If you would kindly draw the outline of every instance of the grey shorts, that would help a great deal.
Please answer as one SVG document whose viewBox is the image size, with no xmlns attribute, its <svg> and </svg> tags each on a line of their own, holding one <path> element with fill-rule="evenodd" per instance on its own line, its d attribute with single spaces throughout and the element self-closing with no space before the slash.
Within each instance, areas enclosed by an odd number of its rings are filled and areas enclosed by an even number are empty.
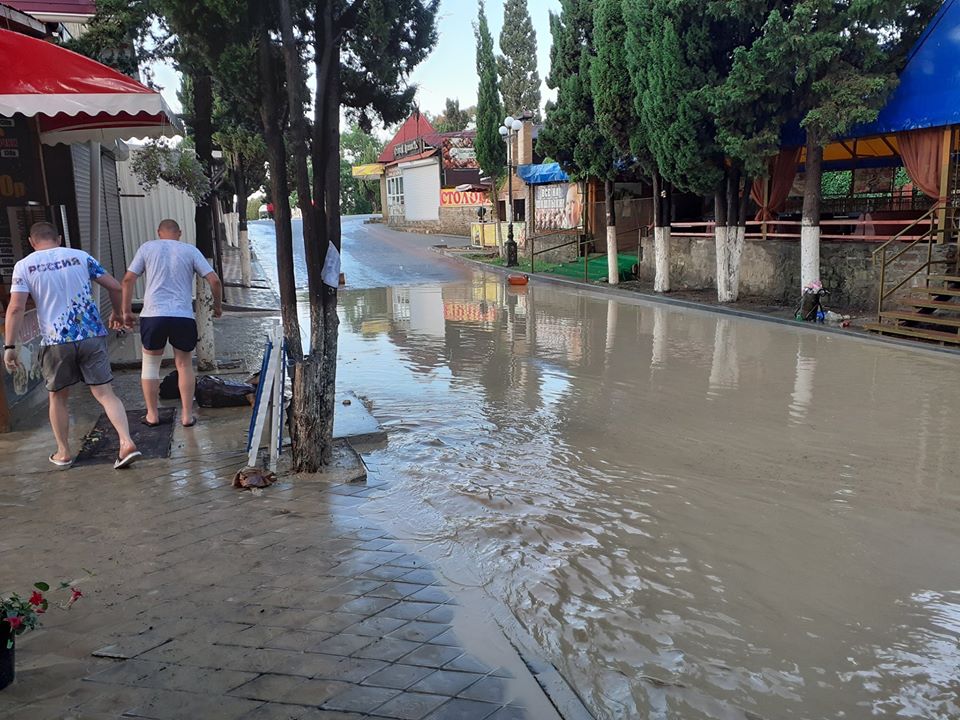
<svg viewBox="0 0 960 720">
<path fill-rule="evenodd" d="M 40 351 L 39 360 L 47 390 L 51 392 L 58 391 L 82 381 L 90 386 L 110 383 L 113 379 L 105 337 L 95 337 L 79 341 L 43 346 Z"/>
</svg>

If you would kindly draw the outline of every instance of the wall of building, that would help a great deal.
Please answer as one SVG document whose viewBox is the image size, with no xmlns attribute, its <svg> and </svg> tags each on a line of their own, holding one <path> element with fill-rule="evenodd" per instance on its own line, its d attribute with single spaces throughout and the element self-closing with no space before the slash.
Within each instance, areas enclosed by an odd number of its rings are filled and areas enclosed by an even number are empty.
<svg viewBox="0 0 960 720">
<path fill-rule="evenodd" d="M 823 241 L 821 245 L 821 280 L 825 288 L 830 291 L 829 307 L 859 311 L 875 310 L 879 283 L 879 268 L 873 266 L 872 254 L 878 247 L 878 243 L 836 242 Z M 772 302 L 787 305 L 795 303 L 800 297 L 800 247 L 797 241 L 767 239 L 746 242 L 741 262 L 740 295 L 766 298 Z M 715 245 L 713 239 L 673 236 L 671 243 L 670 273 L 673 290 L 715 288 Z M 927 248 L 918 246 L 906 253 L 888 268 L 888 287 L 905 277 L 926 259 Z M 653 282 L 654 275 L 654 257 L 653 242 L 651 238 L 643 240 L 643 259 L 641 263 L 641 281 Z M 944 259 L 955 252 L 955 246 L 940 245 L 934 247 L 934 259 Z M 923 283 L 919 276 L 895 295 L 892 302 L 911 293 L 911 284 Z M 892 255 L 903 246 L 893 246 Z"/>
<path fill-rule="evenodd" d="M 386 221 L 388 225 L 397 229 L 415 232 L 461 236 L 469 237 L 471 224 L 477 220 L 477 208 L 472 206 L 456 207 L 447 207 L 441 206 L 439 210 L 438 220 L 432 221 L 409 221 L 399 214 L 392 214 L 387 217 Z"/>
</svg>

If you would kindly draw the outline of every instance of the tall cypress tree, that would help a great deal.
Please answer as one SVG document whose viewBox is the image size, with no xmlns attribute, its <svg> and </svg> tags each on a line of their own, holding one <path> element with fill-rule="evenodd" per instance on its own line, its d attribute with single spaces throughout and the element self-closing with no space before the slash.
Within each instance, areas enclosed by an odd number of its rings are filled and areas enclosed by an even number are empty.
<svg viewBox="0 0 960 720">
<path fill-rule="evenodd" d="M 550 28 L 553 41 L 550 54 L 551 66 L 546 85 L 557 90 L 557 103 L 548 106 L 546 119 L 538 139 L 538 148 L 558 161 L 572 179 L 582 181 L 592 178 L 604 179 L 607 200 L 607 235 L 608 281 L 614 285 L 618 280 L 618 275 L 613 186 L 619 154 L 612 138 L 602 130 L 598 121 L 591 78 L 596 55 L 593 0 L 561 0 L 560 14 L 550 13 Z M 590 212 L 587 204 L 588 232 Z"/>
<path fill-rule="evenodd" d="M 499 186 L 499 179 L 503 177 L 506 160 L 506 151 L 505 144 L 499 133 L 499 129 L 503 122 L 504 113 L 500 98 L 497 77 L 496 61 L 493 50 L 493 39 L 489 29 L 483 0 L 480 0 L 477 23 L 475 24 L 476 50 L 476 64 L 479 81 L 476 121 L 477 126 L 476 137 L 474 142 L 478 161 L 483 172 L 493 180 L 493 209 L 495 219 L 498 213 L 497 190 Z"/>
<path fill-rule="evenodd" d="M 497 59 L 500 79 L 500 88 L 505 109 L 511 115 L 518 116 L 524 112 L 532 112 L 535 119 L 540 120 L 540 79 L 537 69 L 537 46 L 536 35 L 529 13 L 526 0 L 506 0 L 504 7 L 504 22 L 499 39 L 501 54 Z"/>
</svg>

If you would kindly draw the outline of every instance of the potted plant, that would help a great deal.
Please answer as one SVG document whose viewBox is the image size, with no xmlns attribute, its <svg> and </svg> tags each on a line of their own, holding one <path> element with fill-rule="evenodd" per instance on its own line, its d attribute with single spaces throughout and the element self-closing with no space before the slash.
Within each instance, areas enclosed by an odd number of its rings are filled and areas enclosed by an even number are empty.
<svg viewBox="0 0 960 720">
<path fill-rule="evenodd" d="M 25 599 L 16 593 L 0 599 L 0 691 L 13 682 L 15 671 L 15 637 L 40 626 L 40 616 L 46 612 L 51 603 L 43 594 L 50 591 L 50 586 L 44 582 L 36 582 L 30 596 Z M 70 589 L 70 598 L 63 604 L 59 606 L 63 609 L 69 609 L 82 596 L 82 592 L 68 583 L 60 583 L 59 590 Z"/>
</svg>

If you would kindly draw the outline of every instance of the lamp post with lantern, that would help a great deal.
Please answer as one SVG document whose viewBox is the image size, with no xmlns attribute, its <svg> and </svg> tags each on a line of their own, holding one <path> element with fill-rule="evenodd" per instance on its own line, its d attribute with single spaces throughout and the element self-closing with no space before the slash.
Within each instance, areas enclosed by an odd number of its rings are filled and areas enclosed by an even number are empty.
<svg viewBox="0 0 960 720">
<path fill-rule="evenodd" d="M 513 142 L 523 125 L 521 120 L 509 116 L 504 119 L 504 123 L 499 129 L 499 133 L 504 139 L 507 145 L 508 198 L 508 210 L 507 214 L 508 224 L 508 238 L 506 244 L 506 267 L 514 267 L 518 265 L 518 248 L 514 238 L 514 213 L 512 193 L 513 159 Z"/>
</svg>

